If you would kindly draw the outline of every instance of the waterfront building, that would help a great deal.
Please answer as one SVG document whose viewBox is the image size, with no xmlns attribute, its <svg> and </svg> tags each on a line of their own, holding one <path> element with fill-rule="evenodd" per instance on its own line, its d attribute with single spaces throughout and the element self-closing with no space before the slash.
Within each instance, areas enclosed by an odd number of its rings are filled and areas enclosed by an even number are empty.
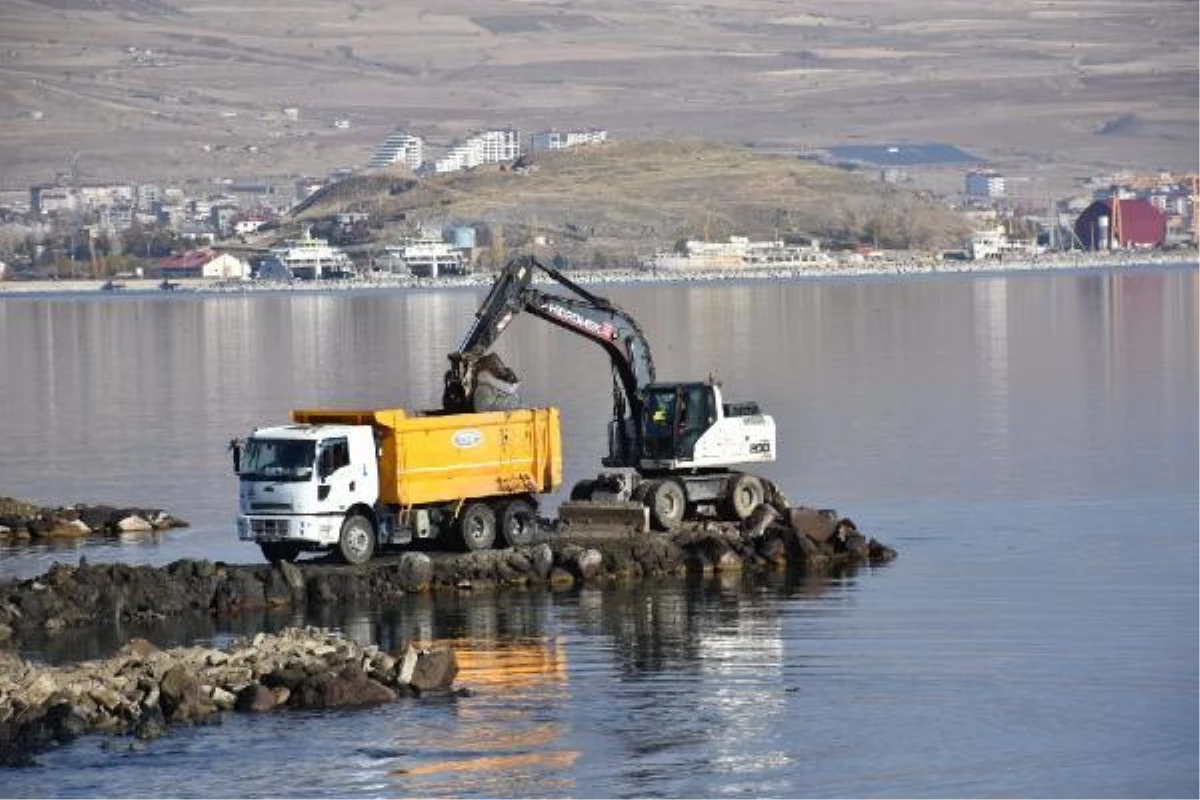
<svg viewBox="0 0 1200 800">
<path fill-rule="evenodd" d="M 1167 215 L 1148 200 L 1137 198 L 1098 200 L 1087 207 L 1075 221 L 1074 231 L 1082 247 L 1089 250 L 1100 250 L 1159 247 L 1165 242 L 1167 230 Z"/>
<path fill-rule="evenodd" d="M 199 278 L 224 279 L 245 279 L 249 277 L 250 269 L 247 263 L 228 253 L 222 253 L 206 248 L 159 260 L 157 264 L 160 276 L 166 279 Z"/>
<path fill-rule="evenodd" d="M 534 133 L 531 137 L 531 150 L 535 152 L 556 150 L 583 145 L 604 143 L 607 139 L 607 131 L 598 129 L 560 131 L 552 129 Z"/>
<path fill-rule="evenodd" d="M 685 270 L 716 271 L 755 269 L 790 269 L 826 266 L 833 263 L 833 259 L 826 253 L 820 250 L 819 241 L 813 240 L 807 245 L 791 245 L 778 240 L 752 241 L 746 236 L 731 236 L 727 242 L 713 242 L 690 240 L 685 243 L 683 252 L 661 251 L 642 261 L 644 268 L 659 270 Z"/>
</svg>

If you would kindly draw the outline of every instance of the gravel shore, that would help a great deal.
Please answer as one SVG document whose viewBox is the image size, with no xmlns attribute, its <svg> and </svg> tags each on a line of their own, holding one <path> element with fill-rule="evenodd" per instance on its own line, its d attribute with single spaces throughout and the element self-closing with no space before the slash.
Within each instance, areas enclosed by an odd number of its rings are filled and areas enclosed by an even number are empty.
<svg viewBox="0 0 1200 800">
<path fill-rule="evenodd" d="M 710 283 L 757 280 L 800 280 L 839 277 L 962 274 L 982 274 L 1058 270 L 1197 265 L 1200 255 L 1196 250 L 1053 254 L 1021 259 L 969 261 L 944 261 L 933 259 L 845 259 L 828 265 L 762 270 L 713 271 L 674 271 L 637 269 L 573 270 L 568 273 L 573 280 L 583 285 L 624 284 Z M 173 282 L 173 290 L 164 290 L 159 279 L 136 278 L 116 279 L 117 288 L 104 288 L 107 281 L 94 279 L 76 280 L 0 281 L 0 298 L 39 295 L 94 293 L 106 296 L 185 293 L 234 294 L 265 291 L 288 292 L 363 291 L 367 290 L 479 288 L 489 286 L 496 275 L 492 271 L 430 279 L 396 275 L 379 275 L 321 282 L 239 281 L 212 279 L 183 279 Z"/>
</svg>

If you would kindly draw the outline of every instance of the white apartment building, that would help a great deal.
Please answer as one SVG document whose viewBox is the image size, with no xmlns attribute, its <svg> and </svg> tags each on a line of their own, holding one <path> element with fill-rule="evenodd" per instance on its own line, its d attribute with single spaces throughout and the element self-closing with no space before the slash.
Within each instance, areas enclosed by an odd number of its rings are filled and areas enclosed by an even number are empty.
<svg viewBox="0 0 1200 800">
<path fill-rule="evenodd" d="M 424 163 L 424 143 L 421 138 L 407 133 L 402 130 L 395 130 L 379 147 L 368 163 L 367 167 L 374 168 L 386 167 L 393 164 L 400 163 L 415 171 Z"/>
<path fill-rule="evenodd" d="M 599 129 L 590 129 L 586 130 L 572 130 L 568 131 L 548 130 L 534 133 L 531 138 L 531 150 L 536 152 L 563 149 L 580 145 L 599 144 L 607 141 L 607 131 Z"/>
<path fill-rule="evenodd" d="M 444 157 L 435 161 L 434 172 L 438 174 L 473 168 L 485 163 L 502 163 L 514 161 L 521 156 L 520 132 L 515 129 L 497 129 L 475 134 L 465 141 L 450 148 Z"/>
</svg>

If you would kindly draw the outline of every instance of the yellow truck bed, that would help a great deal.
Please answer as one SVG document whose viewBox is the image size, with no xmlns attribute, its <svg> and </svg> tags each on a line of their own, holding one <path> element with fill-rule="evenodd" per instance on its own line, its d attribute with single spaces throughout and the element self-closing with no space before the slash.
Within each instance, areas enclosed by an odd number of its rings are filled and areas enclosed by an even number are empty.
<svg viewBox="0 0 1200 800">
<path fill-rule="evenodd" d="M 553 492 L 562 481 L 561 438 L 558 409 L 543 408 L 449 415 L 410 415 L 401 409 L 355 411 L 297 410 L 292 412 L 293 421 L 302 424 L 372 425 L 379 443 L 380 501 L 405 507 L 498 495 Z"/>
</svg>

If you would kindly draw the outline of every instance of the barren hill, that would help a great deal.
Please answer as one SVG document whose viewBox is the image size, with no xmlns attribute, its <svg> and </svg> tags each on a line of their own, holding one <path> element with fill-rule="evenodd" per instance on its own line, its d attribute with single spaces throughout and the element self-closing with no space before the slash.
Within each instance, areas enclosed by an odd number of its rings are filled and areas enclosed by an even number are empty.
<svg viewBox="0 0 1200 800">
<path fill-rule="evenodd" d="M 680 239 L 706 237 L 714 241 L 736 234 L 757 238 L 807 236 L 829 241 L 876 241 L 882 246 L 931 248 L 956 246 L 965 230 L 962 218 L 952 211 L 879 182 L 874 175 L 861 175 L 785 156 L 768 155 L 732 145 L 697 140 L 613 143 L 541 155 L 518 170 L 491 168 L 419 180 L 400 172 L 383 172 L 352 178 L 330 188 L 298 216 L 309 222 L 343 212 L 368 212 L 373 219 L 386 221 L 376 238 L 385 241 L 418 224 L 434 225 L 469 224 L 502 233 L 507 248 L 528 246 L 536 235 L 547 238 L 546 251 L 588 263 L 597 253 L 622 259 L 672 246 Z"/>
<path fill-rule="evenodd" d="M 940 142 L 953 144 L 1011 174 L 1010 190 L 1038 198 L 1071 187 L 1077 177 L 1115 169 L 1195 171 L 1197 161 L 1197 3 L 1193 0 L 1051 0 L 883 2 L 879 0 L 713 0 L 703 3 L 648 3 L 629 0 L 457 0 L 438 4 L 387 0 L 239 0 L 5 0 L 0 3 L 0 189 L 21 190 L 68 169 L 82 182 L 127 180 L 161 182 L 321 175 L 366 164 L 375 149 L 397 126 L 424 138 L 432 154 L 480 128 L 606 128 L 618 140 L 694 135 L 790 152 L 858 144 Z M 961 170 L 953 170 L 946 185 L 962 187 Z"/>
</svg>

